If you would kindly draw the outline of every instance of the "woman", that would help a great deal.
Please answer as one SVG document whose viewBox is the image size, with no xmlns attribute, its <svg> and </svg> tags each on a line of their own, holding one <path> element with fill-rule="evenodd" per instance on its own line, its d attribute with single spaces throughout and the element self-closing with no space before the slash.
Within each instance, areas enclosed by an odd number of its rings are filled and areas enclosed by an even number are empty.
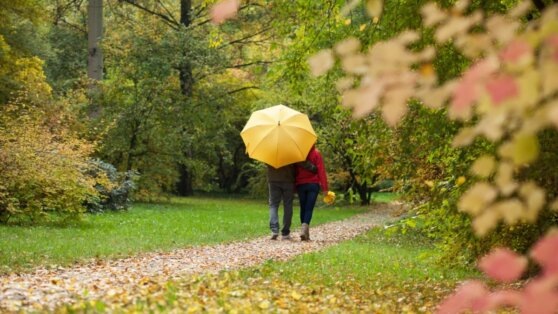
<svg viewBox="0 0 558 314">
<path fill-rule="evenodd" d="M 309 227 L 317 198 L 319 194 L 320 190 L 327 195 L 328 191 L 328 183 L 323 159 L 319 151 L 313 146 L 312 146 L 305 162 L 297 163 L 296 166 L 296 175 L 295 184 L 300 203 L 300 217 L 302 225 L 301 238 L 302 241 L 310 241 L 309 231 Z"/>
</svg>

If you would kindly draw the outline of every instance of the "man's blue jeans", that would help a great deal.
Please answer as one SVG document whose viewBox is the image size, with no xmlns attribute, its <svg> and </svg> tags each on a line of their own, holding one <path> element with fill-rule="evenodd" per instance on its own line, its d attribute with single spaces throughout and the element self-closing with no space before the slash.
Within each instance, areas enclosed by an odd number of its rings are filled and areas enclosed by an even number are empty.
<svg viewBox="0 0 558 314">
<path fill-rule="evenodd" d="M 294 183 L 280 182 L 268 182 L 269 194 L 270 227 L 273 234 L 278 234 L 280 226 L 279 223 L 279 208 L 281 200 L 283 201 L 284 212 L 283 213 L 283 227 L 281 230 L 282 235 L 286 236 L 290 234 L 290 228 L 292 219 L 294 192 Z"/>
<path fill-rule="evenodd" d="M 310 183 L 306 184 L 302 184 L 297 186 L 297 192 L 299 197 L 300 207 L 300 218 L 302 223 L 310 224 L 312 218 L 313 210 L 315 206 L 316 201 L 320 191 L 320 186 L 316 183 Z"/>
</svg>

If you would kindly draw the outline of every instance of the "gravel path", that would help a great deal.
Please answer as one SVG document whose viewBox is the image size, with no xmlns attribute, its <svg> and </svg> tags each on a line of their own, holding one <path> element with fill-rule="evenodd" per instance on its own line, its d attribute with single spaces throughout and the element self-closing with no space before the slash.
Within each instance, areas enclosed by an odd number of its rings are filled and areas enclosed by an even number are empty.
<svg viewBox="0 0 558 314">
<path fill-rule="evenodd" d="M 300 242 L 297 229 L 292 233 L 293 239 L 273 241 L 267 236 L 258 238 L 245 242 L 235 242 L 224 244 L 177 249 L 169 252 L 158 252 L 142 254 L 127 258 L 115 260 L 103 260 L 62 268 L 52 269 L 40 268 L 31 273 L 15 274 L 0 276 L 0 312 L 29 311 L 51 309 L 63 303 L 72 303 L 79 299 L 103 299 L 103 296 L 113 296 L 117 294 L 133 294 L 138 288 L 150 281 L 166 281 L 190 274 L 211 272 L 255 266 L 269 260 L 286 260 L 300 254 L 316 251 L 361 234 L 375 226 L 383 224 L 389 219 L 394 206 L 380 203 L 368 213 L 357 215 L 342 221 L 333 222 L 310 228 L 311 242 Z"/>
</svg>

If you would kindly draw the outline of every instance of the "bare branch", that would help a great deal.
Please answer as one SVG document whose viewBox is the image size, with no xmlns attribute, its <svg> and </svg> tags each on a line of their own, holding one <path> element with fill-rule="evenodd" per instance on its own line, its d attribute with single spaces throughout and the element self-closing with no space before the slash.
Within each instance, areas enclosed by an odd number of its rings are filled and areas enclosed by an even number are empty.
<svg viewBox="0 0 558 314">
<path fill-rule="evenodd" d="M 179 23 L 174 16 L 170 10 L 165 6 L 161 0 L 158 0 L 159 5 L 164 9 L 168 17 L 172 20 L 178 25 Z"/>
<path fill-rule="evenodd" d="M 172 28 L 176 30 L 178 30 L 180 25 L 173 18 L 169 18 L 167 15 L 157 12 L 154 11 L 137 3 L 136 0 L 119 0 L 120 2 L 124 2 L 129 4 L 137 8 L 160 18 L 168 25 Z"/>
<path fill-rule="evenodd" d="M 254 65 L 269 64 L 271 64 L 275 62 L 276 61 L 267 61 L 259 60 L 261 61 L 256 61 L 248 63 L 234 65 L 229 67 L 226 67 L 226 69 L 233 68 L 239 68 L 246 67 Z"/>
<path fill-rule="evenodd" d="M 229 91 L 228 90 L 227 95 L 231 95 L 245 90 L 254 89 L 261 89 L 257 86 L 246 86 L 235 90 Z"/>
<path fill-rule="evenodd" d="M 235 44 L 241 43 L 245 43 L 247 39 L 249 39 L 264 33 L 272 29 L 270 28 L 272 27 L 267 27 L 255 33 L 249 35 L 245 37 L 238 39 L 232 41 L 222 45 L 217 48 L 220 49 Z"/>
</svg>

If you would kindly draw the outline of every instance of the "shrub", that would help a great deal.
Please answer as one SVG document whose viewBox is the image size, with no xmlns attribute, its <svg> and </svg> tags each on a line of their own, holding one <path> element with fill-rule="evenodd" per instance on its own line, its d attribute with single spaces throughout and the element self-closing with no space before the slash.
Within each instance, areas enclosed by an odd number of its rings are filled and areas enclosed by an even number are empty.
<svg viewBox="0 0 558 314">
<path fill-rule="evenodd" d="M 7 110 L 0 117 L 0 176 L 2 180 L 0 184 L 0 222 L 5 222 L 14 217 L 21 217 L 36 221 L 53 215 L 59 218 L 78 218 L 81 213 L 85 211 L 84 203 L 89 199 L 98 197 L 98 193 L 95 187 L 98 183 L 107 180 L 105 175 L 94 178 L 87 174 L 91 166 L 87 161 L 87 156 L 92 152 L 92 146 L 88 143 L 79 139 L 63 128 L 56 129 L 47 124 L 44 120 L 24 111 L 18 111 L 18 116 L 9 114 L 11 106 L 6 106 Z"/>
<path fill-rule="evenodd" d="M 105 177 L 109 180 L 106 182 L 99 182 L 94 186 L 99 195 L 89 198 L 86 203 L 87 211 L 91 213 L 95 213 L 107 211 L 126 210 L 129 206 L 131 201 L 130 196 L 131 192 L 135 189 L 135 180 L 138 175 L 135 171 L 118 172 L 115 167 L 111 164 L 98 159 L 94 159 L 89 162 L 92 166 L 88 174 L 95 178 L 101 178 Z"/>
</svg>

